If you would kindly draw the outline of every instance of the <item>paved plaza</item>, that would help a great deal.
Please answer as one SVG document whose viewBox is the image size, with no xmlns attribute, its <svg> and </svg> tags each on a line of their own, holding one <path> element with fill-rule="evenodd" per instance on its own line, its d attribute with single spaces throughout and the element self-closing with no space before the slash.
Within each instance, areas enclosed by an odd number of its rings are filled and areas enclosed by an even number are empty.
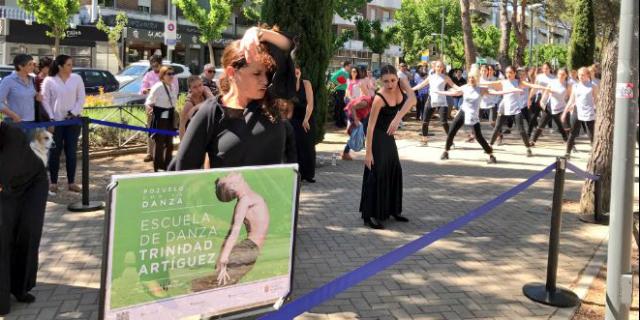
<svg viewBox="0 0 640 320">
<path fill-rule="evenodd" d="M 456 141 L 457 148 L 450 153 L 451 161 L 439 161 L 444 143 L 441 129 L 434 126 L 430 147 L 423 147 L 409 135 L 398 142 L 404 175 L 403 214 L 410 219 L 410 223 L 386 222 L 387 230 L 372 230 L 364 227 L 358 211 L 363 169 L 363 153 L 357 155 L 357 161 L 338 161 L 333 167 L 330 154 L 343 150 L 344 137 L 338 134 L 327 134 L 327 141 L 318 147 L 319 164 L 316 183 L 302 185 L 296 247 L 294 298 L 299 296 L 470 211 L 543 169 L 565 152 L 558 134 L 546 133 L 534 150 L 535 157 L 528 158 L 516 132 L 505 137 L 505 145 L 496 147 L 497 165 L 485 165 L 486 157 L 476 143 L 464 143 L 462 131 Z M 534 281 L 545 281 L 553 174 L 549 174 L 530 188 L 484 216 L 461 229 L 299 317 L 299 319 L 547 319 L 564 316 L 557 309 L 532 302 L 522 295 L 522 285 Z M 29 305 L 14 303 L 7 320 L 48 319 L 97 319 L 103 232 L 103 212 L 79 213 L 65 212 L 69 195 L 58 195 L 48 205 L 40 256 L 38 284 L 34 291 L 38 301 Z M 558 285 L 574 287 L 589 263 L 599 249 L 606 249 L 607 227 L 581 223 L 576 213 L 571 211 L 579 197 L 582 181 L 572 173 L 568 173 L 565 194 L 567 213 L 563 216 L 558 277 Z M 92 160 L 92 198 L 104 199 L 106 183 L 112 174 L 151 171 L 151 164 L 141 162 L 142 154 Z M 582 138 L 572 162 L 582 168 L 586 168 L 589 144 Z"/>
</svg>

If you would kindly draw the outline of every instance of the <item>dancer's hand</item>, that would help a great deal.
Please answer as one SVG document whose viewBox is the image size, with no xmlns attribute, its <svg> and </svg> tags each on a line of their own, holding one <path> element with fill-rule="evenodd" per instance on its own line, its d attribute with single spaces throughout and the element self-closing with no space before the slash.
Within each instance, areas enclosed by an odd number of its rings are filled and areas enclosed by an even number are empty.
<svg viewBox="0 0 640 320">
<path fill-rule="evenodd" d="M 258 48 L 260 44 L 259 36 L 261 31 L 261 29 L 257 27 L 252 27 L 246 31 L 242 39 L 241 38 L 240 48 L 244 53 L 245 58 L 247 63 L 251 63 L 257 59 L 258 53 Z"/>
<path fill-rule="evenodd" d="M 153 113 L 153 108 L 149 105 L 147 105 L 145 106 L 146 112 L 148 115 L 152 115 Z"/>
<path fill-rule="evenodd" d="M 229 275 L 228 275 L 226 262 L 225 264 L 221 263 L 222 264 L 219 264 L 217 280 L 219 286 L 223 286 L 225 285 L 231 280 Z"/>
<path fill-rule="evenodd" d="M 367 152 L 365 156 L 365 158 L 364 162 L 366 167 L 370 170 L 371 170 L 374 163 L 373 157 L 371 152 Z"/>
<path fill-rule="evenodd" d="M 303 124 L 303 127 L 305 131 L 305 132 L 309 132 L 310 130 L 310 125 L 308 120 L 304 120 L 302 126 Z"/>
<path fill-rule="evenodd" d="M 391 136 L 394 135 L 398 128 L 400 124 L 401 120 L 401 118 L 397 117 L 395 117 L 390 124 L 388 130 L 387 129 L 387 134 Z"/>
</svg>

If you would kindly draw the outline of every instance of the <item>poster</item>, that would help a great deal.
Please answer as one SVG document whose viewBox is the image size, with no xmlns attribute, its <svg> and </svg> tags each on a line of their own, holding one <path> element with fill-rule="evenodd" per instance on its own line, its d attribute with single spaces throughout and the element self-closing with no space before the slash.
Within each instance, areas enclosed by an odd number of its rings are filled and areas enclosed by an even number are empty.
<svg viewBox="0 0 640 320">
<path fill-rule="evenodd" d="M 109 212 L 107 216 L 107 238 L 103 264 L 101 310 L 101 317 L 108 320 L 151 319 L 178 319 L 200 315 L 215 316 L 273 304 L 289 295 L 292 283 L 293 253 L 297 204 L 298 178 L 296 165 L 269 166 L 114 176 L 111 184 Z"/>
</svg>

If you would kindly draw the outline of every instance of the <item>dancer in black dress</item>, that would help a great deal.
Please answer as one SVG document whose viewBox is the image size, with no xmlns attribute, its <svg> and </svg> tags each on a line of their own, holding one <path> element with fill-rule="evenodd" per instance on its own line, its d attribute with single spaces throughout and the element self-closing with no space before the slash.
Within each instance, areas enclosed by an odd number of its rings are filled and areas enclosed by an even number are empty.
<svg viewBox="0 0 640 320">
<path fill-rule="evenodd" d="M 205 101 L 193 118 L 186 131 L 177 154 L 169 170 L 189 170 L 202 168 L 207 153 L 212 168 L 278 164 L 283 162 L 286 146 L 286 127 L 279 114 L 282 99 L 290 100 L 296 92 L 294 66 L 290 53 L 294 47 L 293 41 L 283 34 L 272 30 L 254 27 L 246 31 L 243 39 L 234 41 L 225 48 L 222 59 L 224 74 L 220 80 L 221 97 Z"/>
<path fill-rule="evenodd" d="M 300 67 L 296 65 L 295 73 L 296 75 L 296 94 L 293 100 L 294 105 L 293 114 L 290 122 L 294 129 L 297 154 L 297 161 L 299 165 L 299 169 L 302 180 L 312 183 L 314 183 L 315 169 L 315 162 L 316 154 L 313 130 L 311 126 L 311 118 L 314 106 L 314 99 L 312 86 L 310 81 L 302 79 Z"/>
<path fill-rule="evenodd" d="M 408 222 L 407 218 L 401 216 L 402 208 L 402 170 L 394 137 L 393 135 L 397 129 L 403 117 L 416 102 L 416 98 L 407 80 L 399 80 L 396 70 L 393 66 L 388 65 L 381 68 L 381 79 L 383 83 L 383 87 L 374 98 L 367 131 L 365 165 L 361 198 L 360 209 L 365 225 L 375 229 L 380 229 L 384 228 L 380 222 L 392 215 L 397 221 Z"/>
</svg>

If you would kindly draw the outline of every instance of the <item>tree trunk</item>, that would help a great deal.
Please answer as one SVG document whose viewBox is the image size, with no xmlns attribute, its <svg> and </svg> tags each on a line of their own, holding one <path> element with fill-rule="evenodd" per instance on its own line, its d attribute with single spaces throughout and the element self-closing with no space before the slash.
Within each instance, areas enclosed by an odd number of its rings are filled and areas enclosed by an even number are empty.
<svg viewBox="0 0 640 320">
<path fill-rule="evenodd" d="M 59 55 L 60 37 L 61 36 L 55 36 L 53 51 L 53 57 L 55 60 L 55 57 Z"/>
<path fill-rule="evenodd" d="M 602 77 L 600 85 L 600 90 L 598 98 L 599 103 L 596 110 L 595 135 L 591 153 L 587 167 L 587 171 L 600 175 L 602 183 L 602 196 L 601 194 L 603 212 L 608 212 L 610 204 L 611 177 L 612 167 L 614 121 L 616 76 L 617 68 L 618 41 L 615 34 L 611 34 L 609 41 L 603 49 L 603 58 L 601 63 L 602 69 Z M 582 213 L 592 214 L 594 211 L 594 198 L 595 184 L 588 180 L 583 185 L 580 203 L 580 209 Z"/>
<path fill-rule="evenodd" d="M 215 56 L 213 47 L 212 42 L 209 41 L 208 43 L 210 63 L 214 66 L 215 69 Z"/>
<path fill-rule="evenodd" d="M 123 62 L 121 58 L 120 52 L 118 46 L 116 42 L 110 42 L 110 44 L 115 56 L 116 56 L 118 64 L 118 71 L 122 70 L 124 67 Z"/>
<path fill-rule="evenodd" d="M 463 34 L 463 38 L 465 50 L 465 56 L 466 68 L 470 69 L 471 65 L 476 62 L 476 49 L 473 40 L 473 36 L 471 23 L 470 16 L 470 0 L 460 0 L 461 10 L 461 15 Z"/>
<path fill-rule="evenodd" d="M 520 6 L 520 10 L 518 16 L 518 21 L 517 26 L 513 29 L 516 29 L 516 38 L 517 42 L 516 53 L 514 60 L 514 64 L 518 67 L 524 66 L 526 64 L 524 60 L 524 56 L 528 41 L 526 33 L 527 31 L 525 27 L 526 25 L 526 10 L 527 0 L 521 0 Z M 514 10 L 518 7 L 515 5 Z M 529 28 L 533 28 L 530 25 Z"/>
<path fill-rule="evenodd" d="M 507 4 L 507 0 L 501 0 L 499 4 L 500 8 L 500 26 L 501 34 L 499 50 L 498 55 L 498 60 L 503 68 L 511 64 L 509 57 L 509 48 L 510 40 L 511 24 L 508 17 Z"/>
</svg>

